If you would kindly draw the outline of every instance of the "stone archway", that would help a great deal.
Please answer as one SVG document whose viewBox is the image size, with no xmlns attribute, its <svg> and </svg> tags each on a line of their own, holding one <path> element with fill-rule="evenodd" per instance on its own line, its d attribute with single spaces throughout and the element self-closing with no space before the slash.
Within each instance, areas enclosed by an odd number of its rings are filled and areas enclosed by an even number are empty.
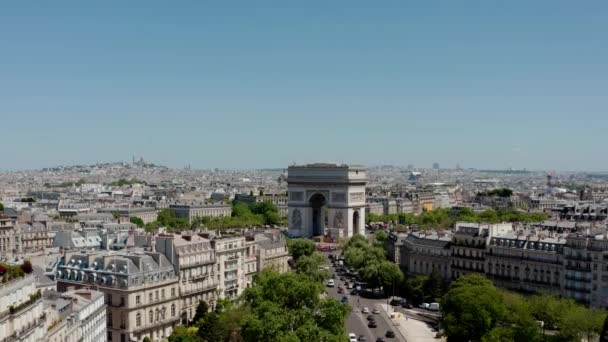
<svg viewBox="0 0 608 342">
<path fill-rule="evenodd" d="M 312 236 L 319 236 L 324 235 L 325 229 L 325 207 L 327 203 L 325 196 L 319 193 L 317 193 L 310 197 L 309 204 L 312 211 Z"/>
<path fill-rule="evenodd" d="M 360 215 L 358 211 L 356 209 L 353 213 L 353 218 L 352 222 L 353 228 L 353 234 L 360 234 Z"/>
</svg>

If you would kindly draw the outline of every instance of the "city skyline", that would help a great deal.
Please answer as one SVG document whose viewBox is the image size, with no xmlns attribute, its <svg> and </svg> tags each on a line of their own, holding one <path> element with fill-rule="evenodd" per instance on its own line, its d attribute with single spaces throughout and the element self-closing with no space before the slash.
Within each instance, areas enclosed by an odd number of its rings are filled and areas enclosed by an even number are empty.
<svg viewBox="0 0 608 342">
<path fill-rule="evenodd" d="M 608 145 L 603 138 L 608 126 L 605 101 L 608 52 L 603 33 L 608 30 L 608 4 L 599 2 L 582 5 L 564 1 L 510 2 L 508 7 L 478 2 L 430 4 L 387 2 L 381 7 L 358 1 L 325 3 L 313 1 L 293 6 L 279 2 L 231 4 L 193 3 L 183 7 L 147 2 L 84 4 L 77 2 L 50 5 L 21 3 L 1 5 L 0 26 L 4 45 L 0 60 L 0 110 L 6 159 L 0 169 L 16 170 L 130 159 L 132 153 L 169 167 L 240 169 L 247 168 L 284 168 L 293 162 L 331 161 L 372 166 L 387 164 L 432 167 L 433 161 L 448 169 L 460 164 L 463 168 L 589 171 L 608 171 L 608 161 L 596 154 Z"/>
</svg>

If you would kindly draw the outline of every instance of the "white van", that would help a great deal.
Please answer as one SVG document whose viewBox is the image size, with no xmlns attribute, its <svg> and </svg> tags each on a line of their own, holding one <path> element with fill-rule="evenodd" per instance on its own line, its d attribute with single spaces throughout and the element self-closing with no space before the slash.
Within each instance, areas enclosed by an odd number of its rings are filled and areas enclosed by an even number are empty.
<svg viewBox="0 0 608 342">
<path fill-rule="evenodd" d="M 440 304 L 436 302 L 432 302 L 434 303 L 430 303 L 428 307 L 428 310 L 435 311 L 439 311 L 440 308 Z"/>
</svg>

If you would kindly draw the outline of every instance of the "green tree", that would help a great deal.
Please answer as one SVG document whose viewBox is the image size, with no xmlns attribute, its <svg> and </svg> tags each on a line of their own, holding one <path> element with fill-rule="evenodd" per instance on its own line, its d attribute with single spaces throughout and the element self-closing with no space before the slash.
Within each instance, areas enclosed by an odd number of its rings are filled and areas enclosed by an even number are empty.
<svg viewBox="0 0 608 342">
<path fill-rule="evenodd" d="M 204 319 L 197 322 L 198 328 L 197 335 L 202 341 L 207 342 L 211 342 L 224 341 L 224 335 L 223 330 L 220 324 L 220 312 L 215 311 L 207 314 Z"/>
<path fill-rule="evenodd" d="M 575 302 L 571 300 L 558 298 L 558 296 L 546 294 L 536 295 L 532 296 L 527 299 L 532 313 L 537 319 L 544 322 L 544 327 L 550 329 L 557 329 L 559 324 L 562 319 L 563 314 L 569 311 L 576 306 Z"/>
<path fill-rule="evenodd" d="M 289 239 L 288 242 L 288 249 L 293 259 L 296 263 L 300 257 L 305 255 L 310 256 L 315 252 L 316 248 L 314 243 L 312 240 L 304 239 Z"/>
<path fill-rule="evenodd" d="M 202 340 L 197 334 L 198 328 L 191 329 L 193 328 L 187 328 L 183 326 L 177 326 L 167 340 L 170 342 L 202 342 Z"/>
<path fill-rule="evenodd" d="M 602 329 L 600 335 L 600 342 L 608 342 L 608 315 L 604 321 Z"/>
<path fill-rule="evenodd" d="M 242 202 L 238 202 L 233 205 L 232 210 L 232 216 L 235 217 L 244 217 L 252 215 L 252 213 L 249 207 L 246 203 Z"/>
<path fill-rule="evenodd" d="M 505 317 L 507 310 L 500 292 L 494 287 L 492 283 L 480 275 L 475 274 L 463 277 L 454 282 L 451 289 L 447 292 L 442 301 L 442 312 L 444 316 L 443 322 L 446 334 L 451 341 L 460 341 L 479 340 L 488 333 Z"/>
<path fill-rule="evenodd" d="M 425 301 L 424 284 L 428 281 L 428 276 L 423 276 L 419 275 L 414 277 L 408 278 L 405 284 L 405 292 L 406 298 L 410 301 L 415 305 L 419 305 Z"/>
<path fill-rule="evenodd" d="M 251 206 L 251 212 L 257 215 L 262 215 L 264 219 L 264 224 L 278 224 L 281 220 L 277 207 L 272 202 L 268 201 L 263 202 L 259 202 L 255 203 Z"/>
<path fill-rule="evenodd" d="M 540 327 L 536 320 L 532 314 L 531 306 L 529 302 L 520 295 L 518 294 L 503 291 L 503 299 L 507 309 L 507 314 L 504 321 L 501 325 L 510 329 L 514 341 L 526 341 L 533 342 L 542 340 L 542 337 Z"/>
<path fill-rule="evenodd" d="M 204 319 L 207 314 L 209 310 L 209 306 L 208 305 L 205 301 L 201 300 L 197 306 L 195 314 L 193 318 L 192 319 L 191 323 L 195 323 L 202 319 Z"/>
<path fill-rule="evenodd" d="M 425 296 L 429 301 L 434 301 L 439 300 L 442 295 L 442 284 L 443 282 L 440 273 L 434 268 L 424 283 L 423 288 Z"/>
<path fill-rule="evenodd" d="M 318 281 L 323 281 L 329 278 L 329 271 L 320 268 L 326 261 L 324 256 L 318 252 L 314 252 L 313 254 L 309 256 L 305 255 L 301 256 L 296 263 L 295 266 L 296 272 L 307 275 Z"/>
<path fill-rule="evenodd" d="M 112 215 L 115 220 L 119 220 L 121 216 L 120 212 L 118 211 L 114 211 L 113 210 Z"/>
<path fill-rule="evenodd" d="M 346 304 L 338 303 L 335 299 L 322 297 L 324 289 L 323 284 L 303 274 L 296 274 L 292 273 L 282 274 L 265 271 L 256 275 L 256 285 L 245 290 L 242 299 L 251 310 L 251 314 L 246 317 L 242 329 L 242 335 L 245 342 L 254 341 L 266 342 L 283 341 L 342 341 L 345 337 L 345 318 L 350 309 Z"/>
<path fill-rule="evenodd" d="M 136 217 L 134 216 L 129 218 L 130 222 L 136 225 L 141 228 L 143 228 L 145 225 L 143 221 L 140 217 Z"/>
<path fill-rule="evenodd" d="M 588 309 L 581 305 L 576 305 L 562 315 L 559 324 L 559 331 L 558 336 L 565 340 L 578 340 L 587 339 L 588 341 L 601 334 L 603 323 L 606 317 L 605 313 L 599 310 L 593 309 Z"/>
<path fill-rule="evenodd" d="M 386 243 L 388 239 L 388 235 L 383 231 L 379 231 L 374 234 L 374 246 L 384 249 L 386 248 Z"/>
<path fill-rule="evenodd" d="M 0 205 L 0 211 L 4 211 L 4 206 L 1 202 Z"/>
</svg>

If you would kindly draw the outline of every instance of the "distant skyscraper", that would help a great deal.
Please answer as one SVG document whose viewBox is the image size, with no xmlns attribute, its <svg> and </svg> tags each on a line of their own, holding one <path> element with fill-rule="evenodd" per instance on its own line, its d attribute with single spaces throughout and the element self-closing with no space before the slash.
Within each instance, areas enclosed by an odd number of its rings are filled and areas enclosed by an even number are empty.
<svg viewBox="0 0 608 342">
<path fill-rule="evenodd" d="M 435 162 L 434 164 L 433 162 L 433 169 L 437 169 L 436 170 L 440 168 L 440 167 L 439 163 Z"/>
</svg>

